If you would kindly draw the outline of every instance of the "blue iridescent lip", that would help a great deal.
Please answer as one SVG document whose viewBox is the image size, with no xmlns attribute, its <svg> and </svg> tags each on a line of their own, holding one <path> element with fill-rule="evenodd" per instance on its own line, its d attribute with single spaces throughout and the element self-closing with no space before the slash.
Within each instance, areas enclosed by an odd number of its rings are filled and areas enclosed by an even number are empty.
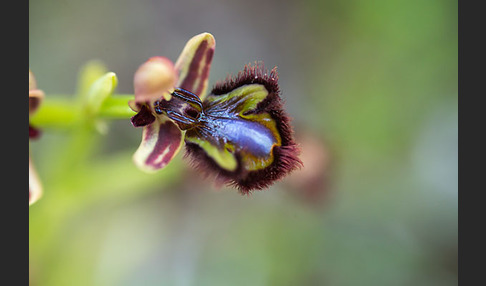
<svg viewBox="0 0 486 286">
<path fill-rule="evenodd" d="M 258 157 L 265 157 L 269 156 L 274 145 L 277 141 L 268 128 L 256 122 L 237 118 L 215 118 L 209 121 L 214 124 L 208 124 L 210 128 L 216 131 L 213 136 L 218 137 L 223 140 L 227 140 L 234 144 L 239 150 L 244 150 Z M 211 128 L 211 125 L 217 125 L 219 128 Z"/>
<path fill-rule="evenodd" d="M 236 114 L 212 108 L 205 110 L 198 96 L 180 88 L 173 92 L 173 97 L 171 101 L 157 101 L 155 104 L 155 109 L 157 113 L 161 113 L 165 111 L 169 117 L 177 123 L 181 129 L 199 129 L 206 137 L 212 141 L 220 142 L 222 148 L 226 143 L 230 143 L 237 151 L 245 151 L 255 156 L 265 158 L 270 155 L 273 147 L 277 142 L 276 138 L 268 128 L 257 122 L 241 118 Z"/>
</svg>

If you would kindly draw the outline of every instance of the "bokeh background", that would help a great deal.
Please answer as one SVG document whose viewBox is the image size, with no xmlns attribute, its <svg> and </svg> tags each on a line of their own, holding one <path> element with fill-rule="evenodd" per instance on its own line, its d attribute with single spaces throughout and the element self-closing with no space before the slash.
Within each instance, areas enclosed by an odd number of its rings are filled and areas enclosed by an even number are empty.
<svg viewBox="0 0 486 286">
<path fill-rule="evenodd" d="M 46 96 L 64 95 L 74 98 L 79 71 L 88 61 L 99 60 L 118 76 L 117 94 L 133 94 L 133 75 L 138 66 L 152 56 L 159 55 L 175 60 L 189 38 L 202 32 L 211 32 L 217 39 L 209 85 L 239 71 L 246 64 L 263 59 L 267 68 L 278 67 L 280 86 L 301 148 L 305 167 L 266 190 L 244 197 L 231 188 L 217 188 L 190 168 L 181 154 L 165 169 L 154 175 L 144 174 L 133 166 L 131 156 L 140 143 L 142 129 L 134 129 L 128 120 L 111 121 L 106 135 L 46 128 L 41 139 L 30 143 L 30 152 L 44 186 L 44 197 L 29 208 L 29 269 L 31 285 L 426 285 L 457 285 L 458 185 L 458 129 L 457 0 L 292 1 L 154 0 L 36 0 L 29 2 L 29 65 Z"/>
</svg>

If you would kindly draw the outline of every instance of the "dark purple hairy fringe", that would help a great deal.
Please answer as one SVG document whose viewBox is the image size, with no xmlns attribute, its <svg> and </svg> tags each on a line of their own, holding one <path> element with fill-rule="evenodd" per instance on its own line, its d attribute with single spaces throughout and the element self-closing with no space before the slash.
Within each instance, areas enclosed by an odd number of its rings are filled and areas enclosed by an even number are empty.
<svg viewBox="0 0 486 286">
<path fill-rule="evenodd" d="M 228 75 L 226 79 L 222 81 L 216 83 L 211 92 L 212 95 L 220 95 L 225 94 L 237 88 L 246 84 L 253 84 L 255 83 L 264 85 L 267 90 L 271 93 L 279 94 L 280 92 L 278 84 L 278 75 L 276 66 L 269 73 L 264 67 L 263 62 L 255 62 L 255 65 L 248 64 L 244 66 L 243 70 L 238 72 L 237 76 Z"/>
<path fill-rule="evenodd" d="M 257 106 L 255 110 L 245 113 L 248 114 L 255 114 L 268 112 L 275 121 L 276 125 L 281 137 L 282 145 L 273 149 L 274 160 L 271 165 L 261 170 L 253 171 L 249 172 L 243 169 L 240 163 L 236 171 L 232 172 L 225 170 L 218 166 L 197 144 L 191 143 L 186 143 L 186 155 L 192 158 L 192 162 L 193 166 L 207 176 L 213 175 L 218 182 L 231 185 L 238 188 L 240 193 L 248 195 L 253 190 L 261 190 L 267 188 L 277 180 L 282 178 L 294 170 L 303 166 L 302 162 L 298 157 L 300 153 L 300 147 L 294 142 L 293 135 L 293 131 L 290 123 L 290 119 L 284 110 L 279 88 L 278 83 L 278 75 L 275 66 L 269 74 L 264 68 L 263 63 L 256 63 L 254 66 L 248 65 L 234 77 L 228 76 L 225 81 L 216 84 L 212 90 L 211 95 L 220 95 L 225 94 L 236 88 L 249 84 L 263 84 L 270 94 L 261 102 Z M 241 158 L 240 154 L 236 154 L 237 161 L 241 163 Z"/>
</svg>

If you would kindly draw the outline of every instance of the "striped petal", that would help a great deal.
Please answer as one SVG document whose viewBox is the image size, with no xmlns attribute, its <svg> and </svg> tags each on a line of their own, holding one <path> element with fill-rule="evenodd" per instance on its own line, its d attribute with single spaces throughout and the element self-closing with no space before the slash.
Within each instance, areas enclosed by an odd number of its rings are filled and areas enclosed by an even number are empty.
<svg viewBox="0 0 486 286">
<path fill-rule="evenodd" d="M 133 159 L 137 167 L 146 172 L 154 172 L 166 166 L 180 150 L 183 142 L 183 135 L 179 128 L 173 122 L 166 118 L 158 117 L 153 123 L 143 127 L 142 141 L 138 149 L 134 154 Z"/>
<path fill-rule="evenodd" d="M 184 48 L 175 65 L 175 68 L 179 74 L 179 79 L 176 86 L 183 89 L 198 95 L 203 99 L 207 88 L 211 64 L 215 48 L 215 38 L 209 33 L 202 33 L 195 36 L 188 41 Z"/>
</svg>

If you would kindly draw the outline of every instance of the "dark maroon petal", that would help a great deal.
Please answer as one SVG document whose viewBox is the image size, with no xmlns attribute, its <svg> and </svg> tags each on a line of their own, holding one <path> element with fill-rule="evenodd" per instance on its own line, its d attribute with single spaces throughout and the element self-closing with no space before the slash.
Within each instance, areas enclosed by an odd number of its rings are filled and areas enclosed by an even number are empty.
<svg viewBox="0 0 486 286">
<path fill-rule="evenodd" d="M 39 137 L 41 133 L 42 132 L 38 129 L 34 127 L 29 124 L 29 139 L 35 139 L 39 138 Z"/>
<path fill-rule="evenodd" d="M 139 127 L 148 125 L 154 122 L 156 118 L 155 117 L 150 110 L 146 105 L 142 105 L 142 106 L 139 112 L 131 118 L 132 125 L 135 127 Z"/>
</svg>

